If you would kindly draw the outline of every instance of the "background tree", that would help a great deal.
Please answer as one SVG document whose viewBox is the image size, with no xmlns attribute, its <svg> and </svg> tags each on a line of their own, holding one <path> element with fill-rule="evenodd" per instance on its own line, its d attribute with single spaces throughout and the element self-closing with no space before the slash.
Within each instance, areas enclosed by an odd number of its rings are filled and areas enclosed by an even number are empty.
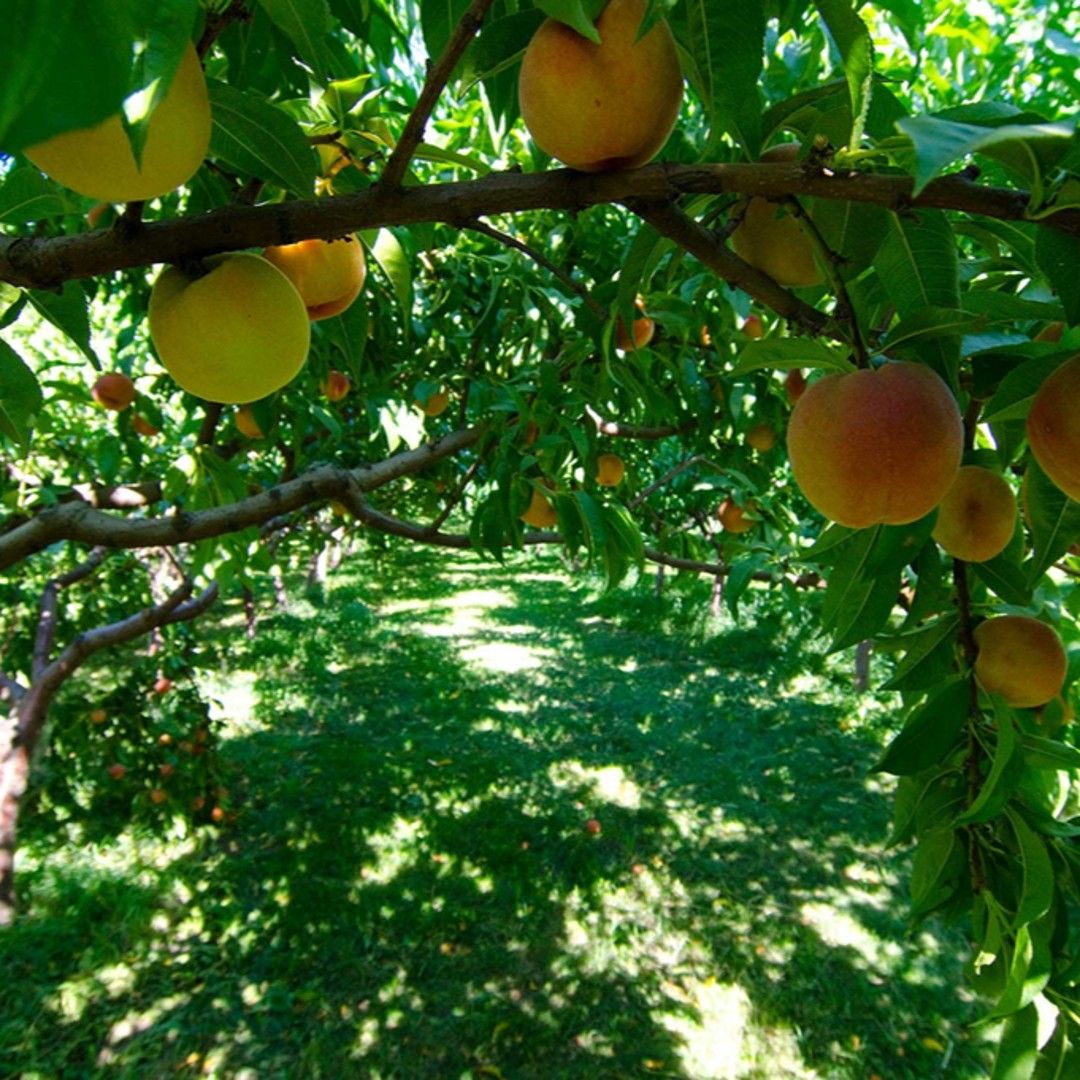
<svg viewBox="0 0 1080 1080">
<path fill-rule="evenodd" d="M 29 767 L 56 687 L 90 652 L 201 614 L 218 591 L 252 597 L 291 550 L 317 560 L 329 539 L 374 546 L 379 536 L 499 554 L 524 544 L 559 544 L 602 568 L 612 586 L 645 561 L 714 575 L 732 612 L 754 578 L 788 591 L 826 579 L 821 628 L 836 650 L 871 639 L 894 655 L 899 733 L 876 767 L 900 776 L 892 840 L 913 843 L 912 915 L 971 919 L 973 982 L 1005 1024 L 998 1075 L 1067 1070 L 1076 1029 L 1078 859 L 1067 784 L 1080 759 L 1065 723 L 1076 707 L 1077 641 L 1080 439 L 1076 368 L 1080 307 L 1071 270 L 1080 255 L 1080 163 L 1073 120 L 1080 16 L 1068 6 L 1025 1 L 974 14 L 955 4 L 613 2 L 611 22 L 670 35 L 688 89 L 659 162 L 644 164 L 668 127 L 663 106 L 637 148 L 615 145 L 558 170 L 518 120 L 519 60 L 546 16 L 591 39 L 603 0 L 179 2 L 149 16 L 138 3 L 98 4 L 94 20 L 62 20 L 63 4 L 16 3 L 6 39 L 0 102 L 1 438 L 3 442 L 4 694 L 11 707 L 0 743 L 0 921 L 12 919 L 15 825 Z M 1023 503 L 1004 548 L 979 563 L 948 539 L 937 509 L 962 462 L 997 475 Z M 220 254 L 322 240 L 337 254 L 359 237 L 346 288 L 361 298 L 260 292 L 265 263 Z M 179 626 L 155 639 L 155 685 L 163 698 L 193 657 Z M 88 161 L 118 145 L 132 163 L 97 174 L 65 140 L 101 122 Z M 1010 637 L 998 619 L 1022 614 L 1040 629 Z M 189 805 L 204 813 L 214 779 L 200 774 Z M 794 480 L 782 437 L 795 398 Z M 623 60 L 626 84 L 666 68 Z M 624 129 L 626 94 L 602 107 Z M 525 110 L 553 108 L 530 81 Z M 585 95 L 553 127 L 558 133 L 590 103 Z M 1046 671 L 1045 692 L 1029 695 L 1032 668 Z M 75 602 L 94 571 L 109 584 Z M 805 394 L 784 375 L 816 371 Z M 150 298 L 154 263 L 173 266 Z M 757 160 L 776 142 L 799 148 Z M 977 504 L 966 531 L 983 532 Z"/>
</svg>

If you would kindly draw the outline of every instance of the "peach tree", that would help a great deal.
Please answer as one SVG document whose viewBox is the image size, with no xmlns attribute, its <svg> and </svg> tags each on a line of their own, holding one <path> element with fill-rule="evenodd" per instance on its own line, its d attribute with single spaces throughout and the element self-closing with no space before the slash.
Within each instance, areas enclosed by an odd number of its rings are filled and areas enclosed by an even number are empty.
<svg viewBox="0 0 1080 1080">
<path fill-rule="evenodd" d="M 199 659 L 191 628 L 221 594 L 255 604 L 290 564 L 410 542 L 501 556 L 527 545 L 557 545 L 602 571 L 611 587 L 645 564 L 712 577 L 733 614 L 748 588 L 820 591 L 819 630 L 835 651 L 871 643 L 888 661 L 898 732 L 874 768 L 897 777 L 892 843 L 912 846 L 911 915 L 968 921 L 971 980 L 1003 1027 L 996 1077 L 1069 1076 L 1080 1022 L 1080 857 L 1073 717 L 1080 664 L 1080 304 L 1080 153 L 1075 121 L 1080 11 L 1031 0 L 984 4 L 786 0 L 190 0 L 97 2 L 76 21 L 61 0 L 15 0 L 0 45 L 0 563 L 5 616 L 0 658 L 0 923 L 13 919 L 16 824 L 33 766 L 61 774 L 80 752 L 78 711 L 61 689 L 83 663 L 101 664 L 113 686 L 96 712 L 118 752 L 85 782 L 120 785 L 145 809 L 179 797 L 195 813 L 218 795 L 211 766 L 173 788 L 172 743 L 196 759 L 211 737 L 197 692 L 172 688 Z"/>
</svg>

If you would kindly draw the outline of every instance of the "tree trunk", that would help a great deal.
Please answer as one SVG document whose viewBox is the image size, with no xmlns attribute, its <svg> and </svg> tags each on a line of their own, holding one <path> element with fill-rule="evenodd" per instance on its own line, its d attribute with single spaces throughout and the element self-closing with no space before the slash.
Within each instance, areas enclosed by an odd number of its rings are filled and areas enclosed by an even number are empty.
<svg viewBox="0 0 1080 1080">
<path fill-rule="evenodd" d="M 246 636 L 248 640 L 254 640 L 256 633 L 256 609 L 253 595 L 250 589 L 246 587 L 243 590 L 243 603 L 245 615 L 246 627 Z"/>
<path fill-rule="evenodd" d="M 11 925 L 15 916 L 15 888 L 14 867 L 17 825 L 21 800 L 27 789 L 30 760 L 30 749 L 16 739 L 20 720 L 18 707 L 13 705 L 4 723 L 0 740 L 0 926 Z"/>
<path fill-rule="evenodd" d="M 861 692 L 869 689 L 870 677 L 871 640 L 867 639 L 859 643 L 856 650 L 855 662 L 854 689 Z"/>
<path fill-rule="evenodd" d="M 285 585 L 283 573 L 279 564 L 275 563 L 271 568 L 270 574 L 272 581 L 275 595 L 275 599 L 279 609 L 283 611 L 287 610 L 289 602 L 287 591 Z"/>
<path fill-rule="evenodd" d="M 654 581 L 654 594 L 656 598 L 660 598 L 664 590 L 665 578 L 665 567 L 662 563 L 657 565 Z"/>
<path fill-rule="evenodd" d="M 724 577 L 720 574 L 716 574 L 713 581 L 711 594 L 710 613 L 715 619 L 720 616 L 722 609 L 724 582 Z"/>
</svg>

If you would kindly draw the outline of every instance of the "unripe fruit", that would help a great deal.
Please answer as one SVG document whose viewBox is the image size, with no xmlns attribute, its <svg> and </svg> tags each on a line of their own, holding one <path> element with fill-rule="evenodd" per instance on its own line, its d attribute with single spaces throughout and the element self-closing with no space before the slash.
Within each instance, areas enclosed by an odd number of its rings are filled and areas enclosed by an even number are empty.
<svg viewBox="0 0 1080 1080">
<path fill-rule="evenodd" d="M 191 178 L 206 156 L 211 132 L 210 108 L 204 75 L 194 46 L 188 45 L 166 94 L 151 116 L 139 166 L 136 162 L 119 113 L 95 126 L 63 133 L 25 150 L 27 158 L 56 181 L 85 196 L 109 202 L 124 202 L 149 199 L 168 193 Z"/>
<path fill-rule="evenodd" d="M 754 500 L 748 500 L 743 507 L 738 506 L 732 499 L 728 498 L 721 503 L 716 513 L 718 519 L 724 531 L 736 534 L 743 534 L 752 530 L 759 522 L 746 518 L 747 513 L 756 513 L 757 507 Z"/>
<path fill-rule="evenodd" d="M 108 766 L 107 771 L 108 775 L 114 780 L 119 780 L 123 778 L 126 773 L 126 768 L 123 764 L 115 763 Z"/>
<path fill-rule="evenodd" d="M 625 470 L 624 464 L 621 458 L 614 454 L 606 453 L 598 456 L 596 481 L 598 485 L 612 487 L 616 486 L 622 481 Z"/>
<path fill-rule="evenodd" d="M 331 370 L 326 378 L 321 384 L 321 389 L 323 394 L 329 402 L 335 403 L 347 396 L 351 387 L 351 381 L 347 375 L 337 370 Z"/>
<path fill-rule="evenodd" d="M 521 520 L 526 524 L 535 528 L 549 528 L 557 525 L 557 516 L 554 506 L 539 490 L 533 487 L 530 503 L 526 510 L 521 515 Z"/>
<path fill-rule="evenodd" d="M 765 453 L 772 449 L 775 444 L 775 432 L 770 425 L 764 423 L 753 426 L 747 433 L 746 441 L 749 446 L 758 452 Z"/>
<path fill-rule="evenodd" d="M 417 399 L 417 403 L 423 411 L 426 416 L 434 418 L 440 415 L 448 408 L 450 397 L 448 390 L 440 390 L 433 394 L 423 401 Z"/>
<path fill-rule="evenodd" d="M 595 24 L 602 42 L 595 44 L 561 22 L 548 18 L 537 30 L 525 52 L 519 76 L 520 112 L 534 141 L 542 150 L 574 169 L 588 172 L 636 168 L 651 160 L 664 145 L 676 121 L 683 94 L 682 76 L 673 36 L 665 20 L 661 19 L 638 41 L 638 34 L 645 11 L 644 0 L 610 0 Z"/>
<path fill-rule="evenodd" d="M 332 317 L 347 309 L 359 295 L 366 278 L 366 265 L 360 241 L 352 235 L 341 239 L 330 241 L 317 239 L 305 240 L 292 244 L 265 248 L 264 254 L 267 260 L 280 269 L 296 287 L 313 321 Z"/>
<path fill-rule="evenodd" d="M 970 562 L 984 562 L 1000 554 L 1011 540 L 1016 525 L 1017 509 L 1016 500 L 1012 490 L 1002 477 L 987 469 L 977 466 L 963 466 L 938 506 L 938 516 L 931 536 L 951 557 Z"/>
<path fill-rule="evenodd" d="M 242 405 L 238 408 L 235 418 L 236 427 L 244 436 L 253 439 L 263 438 L 264 434 L 249 405 Z"/>
<path fill-rule="evenodd" d="M 742 220 L 730 239 L 736 253 L 749 264 L 766 273 L 781 285 L 799 287 L 820 284 L 823 276 L 815 261 L 812 242 L 789 207 L 784 207 L 756 195 L 749 200 Z M 791 163 L 799 157 L 799 146 L 793 142 L 768 149 L 761 157 L 762 163 Z"/>
<path fill-rule="evenodd" d="M 1027 418 L 1026 429 L 1028 441 L 1035 459 L 1052 482 L 1071 499 L 1080 501 L 1080 353 L 1057 368 L 1045 381 L 1037 393 Z"/>
<path fill-rule="evenodd" d="M 95 402 L 104 408 L 113 411 L 121 411 L 129 407 L 135 399 L 136 391 L 133 382 L 127 375 L 117 372 L 111 372 L 100 375 L 91 388 L 91 394 Z"/>
<path fill-rule="evenodd" d="M 805 377 L 800 368 L 794 368 L 790 370 L 785 378 L 785 392 L 790 404 L 794 405 L 802 396 L 805 392 L 808 385 Z"/>
<path fill-rule="evenodd" d="M 827 375 L 810 386 L 792 410 L 786 440 L 794 478 L 805 497 L 821 514 L 844 526 L 862 528 L 879 523 L 905 524 L 923 517 L 940 502 L 957 474 L 963 452 L 963 424 L 957 404 L 944 381 L 925 365 L 902 361 L 851 373 Z"/>
<path fill-rule="evenodd" d="M 651 341 L 655 332 L 655 321 L 648 317 L 636 318 L 633 323 L 633 336 L 628 332 L 624 320 L 620 317 L 617 321 L 615 335 L 615 345 L 621 351 L 626 352 L 646 347 Z"/>
<path fill-rule="evenodd" d="M 310 324 L 302 298 L 285 275 L 263 258 L 249 253 L 235 253 L 203 260 L 208 272 L 194 279 L 177 267 L 168 267 L 158 276 L 151 293 L 148 316 L 151 338 L 165 367 L 184 390 L 208 401 L 230 404 L 249 402 L 267 396 L 293 379 L 305 363 L 310 339 Z"/>
<path fill-rule="evenodd" d="M 1000 694 L 1010 706 L 1022 708 L 1044 705 L 1061 692 L 1067 669 L 1066 655 L 1060 639 L 1051 627 L 1039 620 L 1028 616 L 1006 615 L 989 619 L 976 627 L 974 635 L 978 650 L 975 666 L 975 673 L 981 685 L 988 691 Z"/>
</svg>

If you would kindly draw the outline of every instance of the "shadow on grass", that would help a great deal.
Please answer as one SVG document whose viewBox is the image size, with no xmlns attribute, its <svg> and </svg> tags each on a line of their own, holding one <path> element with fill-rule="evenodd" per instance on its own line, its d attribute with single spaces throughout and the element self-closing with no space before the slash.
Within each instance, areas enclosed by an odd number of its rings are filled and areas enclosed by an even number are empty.
<svg viewBox="0 0 1080 1080">
<path fill-rule="evenodd" d="M 674 605 L 634 591 L 596 599 L 591 582 L 550 578 L 551 561 L 498 570 L 411 553 L 380 572 L 333 582 L 321 605 L 266 619 L 254 644 L 236 643 L 231 663 L 256 674 L 254 716 L 226 746 L 241 811 L 235 826 L 187 848 L 157 849 L 160 866 L 132 873 L 127 901 L 107 871 L 82 870 L 89 897 L 79 897 L 76 873 L 57 860 L 26 876 L 32 909 L 0 943 L 0 969 L 21 971 L 25 989 L 0 989 L 0 1053 L 42 1073 L 164 1075 L 186 1068 L 230 1075 L 417 1077 L 840 1076 L 922 1077 L 938 1071 L 945 1051 L 949 1077 L 981 1076 L 985 1061 L 961 1026 L 973 1010 L 955 997 L 962 941 L 949 938 L 902 944 L 906 901 L 895 881 L 904 867 L 881 853 L 888 803 L 862 779 L 881 742 L 868 728 L 849 729 L 853 703 L 829 687 L 825 660 L 802 647 L 799 629 L 766 612 L 711 639 L 664 627 Z"/>
</svg>

